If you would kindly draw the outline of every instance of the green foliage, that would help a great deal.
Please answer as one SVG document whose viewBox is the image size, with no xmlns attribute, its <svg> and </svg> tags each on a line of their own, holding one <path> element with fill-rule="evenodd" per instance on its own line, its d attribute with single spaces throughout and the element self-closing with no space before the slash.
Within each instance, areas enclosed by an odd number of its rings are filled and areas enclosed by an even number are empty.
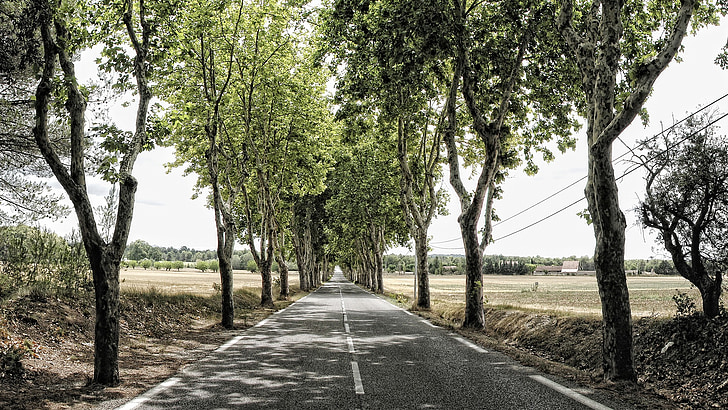
<svg viewBox="0 0 728 410">
<path fill-rule="evenodd" d="M 676 313 L 677 316 L 690 316 L 694 314 L 696 310 L 696 306 L 695 301 L 692 297 L 686 293 L 676 289 L 676 294 L 673 295 L 672 298 L 675 303 L 677 312 Z"/>
<path fill-rule="evenodd" d="M 247 262 L 246 269 L 251 272 L 258 272 L 258 267 L 254 260 L 253 262 L 253 260 Z"/>
<path fill-rule="evenodd" d="M 0 227 L 0 294 L 7 296 L 22 288 L 46 287 L 67 292 L 76 292 L 88 288 L 91 283 L 90 270 L 85 251 L 77 232 L 73 232 L 68 238 L 64 239 L 46 229 L 41 229 L 21 225 L 13 227 Z"/>
<path fill-rule="evenodd" d="M 201 272 L 205 272 L 208 268 L 209 270 L 209 265 L 207 261 L 199 260 L 195 262 L 195 268 L 201 271 Z"/>
<path fill-rule="evenodd" d="M 208 269 L 214 272 L 218 272 L 219 270 L 219 262 L 217 259 L 214 259 L 207 261 Z"/>
<path fill-rule="evenodd" d="M 154 261 L 153 261 L 150 259 L 146 258 L 139 261 L 139 266 L 140 266 L 145 270 L 149 269 L 154 266 Z"/>
</svg>

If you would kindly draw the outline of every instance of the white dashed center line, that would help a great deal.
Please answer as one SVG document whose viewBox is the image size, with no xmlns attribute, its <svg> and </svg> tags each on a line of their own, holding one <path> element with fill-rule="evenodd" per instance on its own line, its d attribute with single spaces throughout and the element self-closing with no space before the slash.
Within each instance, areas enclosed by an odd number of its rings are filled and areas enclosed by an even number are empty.
<svg viewBox="0 0 728 410">
<path fill-rule="evenodd" d="M 348 352 L 354 359 L 355 351 L 353 340 L 350 335 L 351 333 L 349 323 L 342 291 L 340 286 L 339 291 L 345 332 L 348 349 Z M 361 377 L 357 361 L 353 360 L 351 362 L 352 373 L 354 381 L 355 393 L 358 395 L 363 395 L 364 391 Z"/>
</svg>

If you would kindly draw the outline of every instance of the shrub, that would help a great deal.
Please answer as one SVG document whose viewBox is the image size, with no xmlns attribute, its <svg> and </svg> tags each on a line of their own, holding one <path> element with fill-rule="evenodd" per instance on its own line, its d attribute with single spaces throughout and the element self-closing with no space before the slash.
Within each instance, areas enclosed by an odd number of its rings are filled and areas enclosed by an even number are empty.
<svg viewBox="0 0 728 410">
<path fill-rule="evenodd" d="M 154 265 L 154 262 L 152 260 L 148 259 L 144 259 L 139 262 L 139 263 L 141 267 L 145 270 L 149 269 L 150 268 Z"/>
<path fill-rule="evenodd" d="M 676 305 L 677 311 L 677 316 L 689 316 L 695 313 L 696 305 L 694 300 L 691 296 L 686 293 L 676 290 L 676 294 L 672 296 L 672 298 Z"/>
<path fill-rule="evenodd" d="M 207 262 L 202 260 L 198 260 L 195 265 L 195 268 L 201 271 L 201 272 L 205 272 L 209 267 Z"/>
<path fill-rule="evenodd" d="M 207 260 L 208 268 L 209 269 L 214 272 L 218 272 L 219 268 L 219 262 L 217 259 Z"/>
<path fill-rule="evenodd" d="M 174 261 L 170 263 L 172 268 L 177 270 L 178 271 L 185 267 L 185 265 L 183 261 Z"/>
<path fill-rule="evenodd" d="M 22 359 L 26 357 L 31 357 L 35 355 L 34 345 L 30 340 L 16 341 L 3 338 L 6 340 L 0 340 L 0 376 L 17 376 L 23 373 L 24 367 L 23 369 Z"/>
<path fill-rule="evenodd" d="M 254 260 L 250 260 L 252 261 L 248 261 L 246 266 L 248 271 L 252 272 L 256 272 L 258 271 L 258 267 Z"/>
</svg>

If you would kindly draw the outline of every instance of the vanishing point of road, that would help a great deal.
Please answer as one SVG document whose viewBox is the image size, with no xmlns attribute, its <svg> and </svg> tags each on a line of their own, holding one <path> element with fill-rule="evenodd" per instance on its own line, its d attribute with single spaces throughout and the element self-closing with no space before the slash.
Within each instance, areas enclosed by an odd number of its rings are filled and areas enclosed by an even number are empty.
<svg viewBox="0 0 728 410">
<path fill-rule="evenodd" d="M 497 352 L 488 351 L 445 329 L 437 327 L 352 284 L 338 270 L 331 280 L 315 292 L 241 333 L 206 358 L 185 368 L 182 372 L 119 408 L 124 410 L 143 409 L 481 409 L 596 409 L 625 408 L 624 404 L 611 402 L 597 393 L 539 373 Z"/>
</svg>

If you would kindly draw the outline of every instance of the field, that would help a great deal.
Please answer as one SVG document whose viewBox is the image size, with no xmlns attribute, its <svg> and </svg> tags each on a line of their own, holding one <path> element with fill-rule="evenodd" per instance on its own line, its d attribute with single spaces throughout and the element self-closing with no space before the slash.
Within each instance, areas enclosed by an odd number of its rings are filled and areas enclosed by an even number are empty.
<svg viewBox="0 0 728 410">
<path fill-rule="evenodd" d="M 215 291 L 215 285 L 220 285 L 220 277 L 219 272 L 202 272 L 192 269 L 182 269 L 181 271 L 145 270 L 138 268 L 134 269 L 122 269 L 120 274 L 121 290 L 140 290 L 153 288 L 162 292 L 173 293 L 186 293 L 198 295 L 212 295 Z M 259 273 L 253 273 L 246 271 L 234 271 L 233 285 L 235 289 L 243 288 L 252 289 L 261 289 L 261 277 Z M 289 285 L 297 287 L 299 282 L 297 270 L 289 273 Z M 277 273 L 273 273 L 274 279 L 278 277 Z"/>
<path fill-rule="evenodd" d="M 520 309 L 556 312 L 568 314 L 602 315 L 595 276 L 497 276 L 485 275 L 484 280 L 485 293 L 488 306 L 516 307 Z M 672 299 L 678 290 L 694 297 L 698 310 L 700 306 L 699 294 L 683 277 L 671 276 L 629 276 L 628 281 L 633 316 L 637 317 L 658 316 L 673 316 L 677 307 Z M 219 273 L 185 269 L 178 271 L 145 270 L 137 268 L 121 270 L 121 289 L 137 290 L 153 288 L 159 291 L 174 293 L 188 293 L 200 295 L 209 295 L 215 292 L 214 284 L 220 284 Z M 432 306 L 455 306 L 464 305 L 464 276 L 454 275 L 431 275 L 430 280 Z M 413 295 L 413 275 L 387 274 L 384 278 L 385 290 L 390 293 L 401 294 L 411 299 Z M 234 288 L 261 289 L 260 274 L 246 271 L 234 271 Z M 298 286 L 298 273 L 294 271 L 289 274 L 290 286 Z M 273 273 L 274 280 L 279 275 Z"/>
<path fill-rule="evenodd" d="M 488 305 L 509 307 L 574 314 L 601 315 L 601 308 L 595 276 L 498 276 L 484 275 L 484 289 Z M 691 284 L 681 277 L 671 276 L 642 276 L 627 278 L 630 295 L 633 317 L 656 316 L 673 316 L 677 309 L 672 297 L 678 291 L 687 293 L 694 298 L 698 309 L 700 309 L 699 291 L 691 288 Z M 433 306 L 459 304 L 464 306 L 464 295 L 465 277 L 454 275 L 447 276 L 431 275 L 430 280 L 431 298 Z M 385 275 L 384 282 L 386 291 L 413 298 L 413 275 Z"/>
</svg>

